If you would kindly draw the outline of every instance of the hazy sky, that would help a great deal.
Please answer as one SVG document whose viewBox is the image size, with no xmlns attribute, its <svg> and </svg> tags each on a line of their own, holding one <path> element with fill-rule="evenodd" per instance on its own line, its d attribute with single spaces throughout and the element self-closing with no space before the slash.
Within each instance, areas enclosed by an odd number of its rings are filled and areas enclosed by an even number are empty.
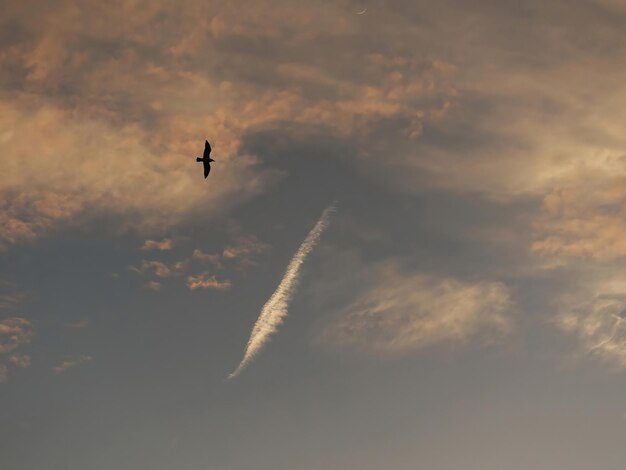
<svg viewBox="0 0 626 470">
<path fill-rule="evenodd" d="M 624 0 L 306 0 L 64 0 L 0 2 L 0 470 L 289 470 L 293 469 L 416 470 L 623 470 L 626 454 L 626 7 Z M 242 359 L 253 326 L 303 241 L 333 200 L 338 207 L 300 268 L 282 323 L 239 376 L 226 380 Z M 196 158 L 208 138 L 216 161 L 207 181 Z"/>
</svg>

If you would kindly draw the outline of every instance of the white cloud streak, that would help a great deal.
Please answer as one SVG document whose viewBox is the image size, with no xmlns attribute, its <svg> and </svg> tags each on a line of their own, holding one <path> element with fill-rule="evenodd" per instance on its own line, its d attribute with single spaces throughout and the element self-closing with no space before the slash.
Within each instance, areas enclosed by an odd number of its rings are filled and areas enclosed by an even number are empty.
<svg viewBox="0 0 626 470">
<path fill-rule="evenodd" d="M 234 372 L 229 375 L 229 380 L 239 375 L 249 364 L 269 340 L 272 334 L 274 334 L 288 313 L 288 306 L 297 285 L 300 269 L 306 258 L 316 245 L 329 223 L 330 217 L 336 208 L 334 203 L 325 209 L 317 223 L 309 233 L 290 262 L 278 287 L 263 307 L 259 316 L 253 328 L 242 360 Z"/>
</svg>

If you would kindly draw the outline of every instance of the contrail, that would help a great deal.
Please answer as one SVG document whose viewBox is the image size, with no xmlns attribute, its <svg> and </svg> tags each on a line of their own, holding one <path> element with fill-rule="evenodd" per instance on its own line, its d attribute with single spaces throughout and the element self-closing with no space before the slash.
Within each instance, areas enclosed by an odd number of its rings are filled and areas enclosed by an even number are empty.
<svg viewBox="0 0 626 470">
<path fill-rule="evenodd" d="M 324 210 L 319 220 L 307 236 L 291 260 L 278 287 L 263 307 L 250 335 L 243 358 L 237 368 L 228 376 L 229 380 L 237 376 L 255 357 L 269 340 L 271 335 L 276 332 L 288 312 L 288 304 L 292 297 L 297 283 L 300 269 L 307 256 L 312 250 L 329 224 L 330 215 L 335 211 L 335 202 Z"/>
</svg>

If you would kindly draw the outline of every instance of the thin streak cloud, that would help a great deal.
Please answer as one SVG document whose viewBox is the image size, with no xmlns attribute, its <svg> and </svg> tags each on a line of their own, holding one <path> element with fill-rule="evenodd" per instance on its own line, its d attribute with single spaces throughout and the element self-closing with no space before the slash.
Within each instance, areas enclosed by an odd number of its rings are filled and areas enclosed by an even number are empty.
<svg viewBox="0 0 626 470">
<path fill-rule="evenodd" d="M 335 202 L 324 210 L 319 220 L 307 236 L 291 260 L 278 287 L 263 307 L 259 316 L 253 328 L 242 360 L 236 369 L 228 376 L 229 380 L 239 375 L 249 364 L 269 340 L 288 313 L 288 305 L 293 296 L 298 280 L 300 269 L 306 258 L 313 249 L 328 226 L 331 214 L 336 210 Z"/>
</svg>

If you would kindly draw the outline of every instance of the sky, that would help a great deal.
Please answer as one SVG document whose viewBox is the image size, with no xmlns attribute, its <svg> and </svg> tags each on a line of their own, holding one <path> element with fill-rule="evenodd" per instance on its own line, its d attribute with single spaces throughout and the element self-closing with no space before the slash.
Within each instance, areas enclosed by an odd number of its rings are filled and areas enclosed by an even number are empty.
<svg viewBox="0 0 626 470">
<path fill-rule="evenodd" d="M 281 469 L 430 470 L 622 469 L 626 456 L 626 152 L 626 3 L 621 0 L 332 0 L 32 0 L 0 0 L 0 335 L 0 469 L 15 470 L 200 470 Z M 207 138 L 216 160 L 206 181 L 196 160 Z"/>
</svg>

